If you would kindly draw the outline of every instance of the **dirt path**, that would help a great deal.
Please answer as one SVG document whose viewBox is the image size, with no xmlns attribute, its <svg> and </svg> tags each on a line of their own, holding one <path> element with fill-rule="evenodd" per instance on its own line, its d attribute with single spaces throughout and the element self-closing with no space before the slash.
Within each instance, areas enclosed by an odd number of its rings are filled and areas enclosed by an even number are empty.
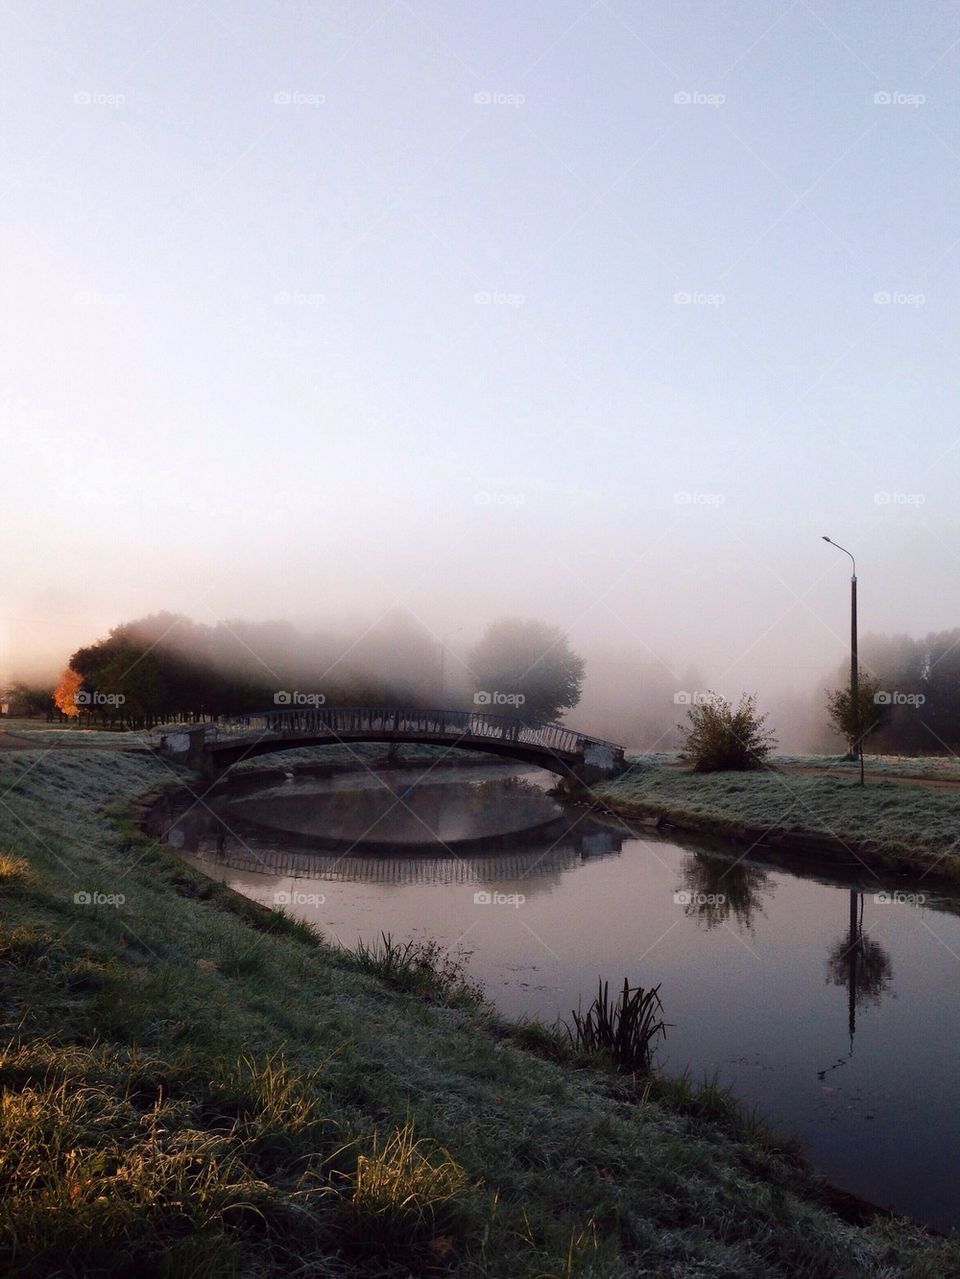
<svg viewBox="0 0 960 1279">
<path fill-rule="evenodd" d="M 902 784 L 924 786 L 932 788 L 953 788 L 960 787 L 960 777 L 924 778 L 918 776 L 872 773 L 868 764 L 865 770 L 865 780 L 867 784 L 886 781 Z M 855 780 L 859 773 L 854 769 L 843 769 L 803 764 L 792 764 L 779 762 L 771 767 L 776 771 Z M 688 766 L 680 761 L 667 762 L 666 767 L 682 769 Z"/>
<path fill-rule="evenodd" d="M 867 784 L 884 781 L 938 788 L 955 788 L 960 786 L 960 778 L 923 778 L 909 775 L 881 774 L 871 773 L 868 766 L 865 771 L 865 780 Z M 781 764 L 776 766 L 780 771 L 810 774 L 839 778 L 855 779 L 859 774 L 854 770 L 822 768 L 812 765 Z"/>
</svg>

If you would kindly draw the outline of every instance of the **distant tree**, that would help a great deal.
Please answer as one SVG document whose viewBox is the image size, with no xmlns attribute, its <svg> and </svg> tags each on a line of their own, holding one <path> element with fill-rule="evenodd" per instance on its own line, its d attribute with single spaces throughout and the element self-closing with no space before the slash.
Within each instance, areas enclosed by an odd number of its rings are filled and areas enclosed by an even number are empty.
<svg viewBox="0 0 960 1279">
<path fill-rule="evenodd" d="M 45 715 L 49 718 L 54 708 L 52 688 L 30 685 L 16 680 L 6 688 L 4 699 L 16 713 L 31 716 Z"/>
<path fill-rule="evenodd" d="M 468 662 L 475 676 L 476 686 L 475 702 L 486 706 L 493 713 L 512 714 L 531 722 L 552 721 L 580 701 L 585 669 L 584 659 L 572 650 L 561 628 L 531 619 L 502 619 L 490 625 L 471 653 Z"/>
<path fill-rule="evenodd" d="M 709 699 L 693 706 L 688 712 L 689 725 L 679 725 L 685 734 L 684 753 L 693 763 L 698 772 L 754 769 L 762 766 L 775 741 L 765 726 L 766 715 L 758 715 L 755 695 L 743 695 L 736 710 L 725 698 L 711 694 Z"/>
<path fill-rule="evenodd" d="M 53 693 L 54 704 L 61 713 L 69 717 L 79 717 L 80 710 L 76 698 L 83 685 L 83 677 L 69 666 L 64 669 Z"/>
<path fill-rule="evenodd" d="M 855 702 L 849 686 L 827 692 L 827 710 L 833 729 L 849 743 L 852 756 L 857 753 L 866 737 L 878 729 L 884 722 L 888 707 L 877 696 L 882 696 L 879 681 L 861 671 L 858 677 L 858 695 Z"/>
<path fill-rule="evenodd" d="M 960 751 L 960 628 L 945 632 L 929 635 L 920 643 L 922 679 L 916 687 L 924 694 L 925 700 L 918 713 L 911 714 L 911 721 L 920 723 L 921 731 L 918 749 L 939 753 Z"/>
</svg>

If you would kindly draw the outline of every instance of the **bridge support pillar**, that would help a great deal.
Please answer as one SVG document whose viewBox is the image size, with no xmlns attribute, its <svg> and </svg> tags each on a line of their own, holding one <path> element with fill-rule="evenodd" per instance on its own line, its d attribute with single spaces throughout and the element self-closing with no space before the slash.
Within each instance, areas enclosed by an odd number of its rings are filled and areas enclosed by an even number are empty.
<svg viewBox="0 0 960 1279">
<path fill-rule="evenodd" d="M 211 760 L 206 748 L 207 727 L 202 725 L 186 727 L 182 730 L 165 734 L 161 739 L 161 748 L 175 759 L 209 776 L 215 775 L 215 768 L 211 774 Z"/>
</svg>

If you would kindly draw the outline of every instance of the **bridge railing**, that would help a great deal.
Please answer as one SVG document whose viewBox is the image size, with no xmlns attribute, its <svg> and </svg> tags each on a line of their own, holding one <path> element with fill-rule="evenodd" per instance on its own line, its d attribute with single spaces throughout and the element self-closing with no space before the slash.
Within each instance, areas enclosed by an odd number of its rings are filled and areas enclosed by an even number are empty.
<svg viewBox="0 0 960 1279">
<path fill-rule="evenodd" d="M 554 723 L 529 723 L 518 718 L 475 711 L 429 710 L 382 707 L 351 707 L 345 708 L 305 707 L 270 710 L 262 713 L 218 718 L 211 722 L 219 734 L 276 734 L 284 736 L 307 736 L 325 734 L 348 737 L 357 733 L 383 732 L 388 737 L 440 736 L 452 739 L 492 739 L 578 755 L 589 745 L 606 746 L 618 753 L 623 748 Z"/>
</svg>

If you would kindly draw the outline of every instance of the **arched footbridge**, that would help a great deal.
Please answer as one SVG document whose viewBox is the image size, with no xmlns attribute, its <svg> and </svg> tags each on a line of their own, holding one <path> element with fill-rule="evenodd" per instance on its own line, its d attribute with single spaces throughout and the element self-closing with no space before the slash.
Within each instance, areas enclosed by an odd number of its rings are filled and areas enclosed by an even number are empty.
<svg viewBox="0 0 960 1279">
<path fill-rule="evenodd" d="M 200 725 L 172 726 L 161 733 L 162 750 L 214 778 L 241 760 L 298 747 L 325 745 L 346 745 L 359 742 L 416 743 L 480 752 L 537 765 L 558 775 L 588 782 L 619 773 L 624 767 L 624 748 L 555 723 L 528 723 L 516 717 L 455 710 L 424 710 L 387 707 L 276 709 L 257 714 L 214 718 Z"/>
</svg>

